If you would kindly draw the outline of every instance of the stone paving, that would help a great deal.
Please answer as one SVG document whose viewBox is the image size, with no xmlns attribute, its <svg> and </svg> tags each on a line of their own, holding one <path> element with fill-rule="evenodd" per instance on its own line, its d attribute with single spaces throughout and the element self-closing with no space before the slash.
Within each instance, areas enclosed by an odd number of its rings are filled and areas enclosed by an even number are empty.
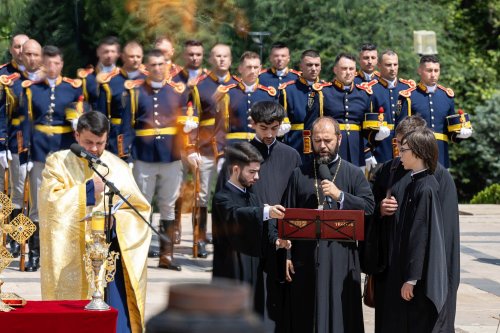
<svg viewBox="0 0 500 333">
<path fill-rule="evenodd" d="M 461 284 L 459 289 L 456 324 L 456 332 L 465 333 L 495 333 L 499 322 L 500 310 L 500 205 L 461 205 L 459 210 L 463 213 L 460 217 L 461 235 Z M 148 288 L 146 310 L 146 317 L 149 318 L 166 307 L 169 286 L 176 283 L 193 282 L 207 282 L 211 279 L 212 247 L 208 247 L 210 254 L 207 259 L 192 259 L 191 246 L 192 232 L 190 215 L 186 213 L 183 217 L 183 228 L 182 243 L 175 248 L 175 255 L 183 266 L 183 270 L 179 272 L 161 269 L 157 268 L 158 259 L 148 259 Z M 31 273 L 18 271 L 19 263 L 17 259 L 3 272 L 2 277 L 5 282 L 3 290 L 16 292 L 29 300 L 40 300 L 40 272 Z M 373 309 L 365 307 L 365 329 L 367 333 L 373 332 Z M 153 238 L 153 244 L 157 246 L 157 240 Z M 153 223 L 157 225 L 157 216 Z"/>
</svg>

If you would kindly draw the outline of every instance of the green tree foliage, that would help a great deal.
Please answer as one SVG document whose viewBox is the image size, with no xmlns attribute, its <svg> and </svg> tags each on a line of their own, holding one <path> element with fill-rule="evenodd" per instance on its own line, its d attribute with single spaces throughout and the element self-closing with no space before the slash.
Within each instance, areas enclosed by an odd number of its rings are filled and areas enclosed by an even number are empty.
<svg viewBox="0 0 500 333">
<path fill-rule="evenodd" d="M 0 0 L 0 51 L 2 52 L 0 55 L 0 63 L 3 63 L 10 59 L 10 56 L 8 52 L 8 49 L 10 45 L 10 40 L 14 34 L 19 32 L 16 27 L 25 8 L 26 4 L 28 0 Z"/>
<path fill-rule="evenodd" d="M 500 184 L 494 184 L 490 186 L 489 186 L 474 196 L 471 201 L 472 204 L 500 204 Z"/>
</svg>

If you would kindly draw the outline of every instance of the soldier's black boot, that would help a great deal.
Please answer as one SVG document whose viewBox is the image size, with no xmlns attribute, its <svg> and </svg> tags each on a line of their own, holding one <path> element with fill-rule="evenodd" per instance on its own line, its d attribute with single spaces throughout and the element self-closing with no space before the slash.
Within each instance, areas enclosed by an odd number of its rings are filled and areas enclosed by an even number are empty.
<svg viewBox="0 0 500 333">
<path fill-rule="evenodd" d="M 10 252 L 14 258 L 18 258 L 20 254 L 20 245 L 8 235 L 7 238 L 7 242 L 9 243 L 10 247 Z M 11 221 L 15 219 L 15 217 L 23 211 L 20 209 L 14 209 L 11 214 Z"/>
<path fill-rule="evenodd" d="M 174 270 L 181 271 L 181 265 L 176 263 L 173 256 L 173 251 L 174 245 L 173 241 L 174 233 L 174 220 L 160 220 L 160 230 L 162 234 L 167 236 L 170 240 L 166 241 L 160 238 L 160 258 L 158 267 L 163 268 Z"/>
<path fill-rule="evenodd" d="M 30 238 L 28 242 L 29 248 L 29 259 L 27 264 L 25 268 L 25 271 L 30 272 L 34 272 L 38 270 L 40 262 L 40 247 L 39 228 L 39 224 L 38 222 L 34 222 L 35 226 L 36 226 L 36 230 L 32 236 Z"/>
<path fill-rule="evenodd" d="M 207 207 L 200 207 L 199 210 L 199 231 L 198 244 L 197 257 L 202 258 L 207 258 L 208 254 L 207 250 L 206 249 L 206 239 L 207 217 Z"/>
<path fill-rule="evenodd" d="M 181 193 L 175 203 L 175 216 L 174 237 L 174 243 L 176 244 L 180 244 L 181 240 L 182 226 L 182 201 L 183 203 L 182 196 L 182 191 L 183 187 L 181 187 Z"/>
</svg>

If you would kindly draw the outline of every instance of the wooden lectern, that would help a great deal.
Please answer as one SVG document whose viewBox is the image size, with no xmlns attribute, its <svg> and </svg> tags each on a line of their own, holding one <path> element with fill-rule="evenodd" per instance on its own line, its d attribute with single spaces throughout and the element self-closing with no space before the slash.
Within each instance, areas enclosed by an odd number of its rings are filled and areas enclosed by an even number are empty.
<svg viewBox="0 0 500 333">
<path fill-rule="evenodd" d="M 364 240 L 364 211 L 360 210 L 323 210 L 313 209 L 287 208 L 285 212 L 285 217 L 278 221 L 278 234 L 281 239 L 296 240 L 330 240 L 354 242 L 360 240 Z"/>
</svg>

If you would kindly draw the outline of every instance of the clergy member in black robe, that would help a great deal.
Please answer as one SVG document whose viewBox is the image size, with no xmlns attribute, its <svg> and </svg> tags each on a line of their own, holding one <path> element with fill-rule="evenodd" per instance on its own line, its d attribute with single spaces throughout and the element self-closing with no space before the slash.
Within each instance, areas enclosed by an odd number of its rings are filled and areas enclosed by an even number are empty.
<svg viewBox="0 0 500 333">
<path fill-rule="evenodd" d="M 291 298 L 290 302 L 291 312 L 289 316 L 293 333 L 360 333 L 364 332 L 361 298 L 360 269 L 357 244 L 353 242 L 323 241 L 292 241 L 290 256 L 294 272 L 291 276 Z M 333 183 L 340 192 L 333 196 L 332 209 L 357 210 L 364 210 L 366 215 L 372 214 L 374 205 L 373 196 L 369 185 L 360 169 L 339 157 L 338 150 L 341 138 L 338 123 L 330 117 L 321 117 L 313 125 L 312 139 L 315 158 L 295 170 L 290 179 L 282 201 L 286 208 L 302 208 L 317 209 L 320 204 L 328 210 L 322 186 L 331 186 L 318 178 L 318 164 L 327 162 L 333 178 Z"/>
<path fill-rule="evenodd" d="M 403 201 L 405 188 L 411 183 L 411 171 L 405 170 L 398 157 L 394 165 L 394 174 L 391 181 L 390 171 L 393 161 L 388 161 L 378 170 L 373 180 L 373 190 L 376 206 L 371 223 L 376 223 L 375 227 L 379 228 L 373 236 L 378 239 L 366 239 L 365 243 L 370 242 L 375 245 L 370 247 L 363 259 L 366 261 L 362 264 L 375 279 L 375 333 L 381 333 L 386 332 L 382 323 L 389 321 L 394 317 L 390 310 L 391 306 L 385 297 L 388 274 L 387 265 L 392 264 L 387 260 L 392 256 L 394 240 L 394 229 L 399 220 L 400 208 L 391 216 L 381 216 L 381 204 L 386 195 L 387 188 L 391 187 L 391 194 L 399 204 Z M 457 293 L 460 280 L 460 249 L 458 207 L 457 191 L 453 180 L 448 170 L 438 163 L 434 175 L 439 185 L 438 195 L 442 210 L 447 213 L 442 214 L 446 253 L 446 259 L 448 275 L 448 291 L 446 301 L 434 327 L 433 332 L 454 332 Z M 399 142 L 406 133 L 419 127 L 426 128 L 425 120 L 418 116 L 407 117 L 396 129 L 396 137 Z M 371 263 L 378 263 L 378 267 L 374 267 Z M 381 259 L 382 254 L 386 257 Z"/>
<path fill-rule="evenodd" d="M 238 182 L 231 177 L 215 195 L 212 208 L 213 220 L 213 239 L 214 245 L 213 276 L 233 279 L 248 283 L 252 286 L 254 293 L 254 310 L 263 316 L 265 312 L 264 254 L 269 242 L 267 222 L 273 217 L 273 210 L 281 205 L 265 206 L 261 200 L 253 193 L 249 189 L 259 177 L 252 179 L 250 183 L 245 183 L 244 179 Z M 260 162 L 262 158 L 258 151 L 249 142 L 242 142 L 226 149 L 227 164 L 230 170 L 238 161 L 234 162 L 239 156 L 231 157 L 231 151 L 244 149 L 254 156 L 258 156 Z"/>
<path fill-rule="evenodd" d="M 439 314 L 442 310 L 445 303 L 448 291 L 448 278 L 442 212 L 438 193 L 440 185 L 432 174 L 436 168 L 438 151 L 433 132 L 426 128 L 420 128 L 406 134 L 403 138 L 400 150 L 401 161 L 405 169 L 411 169 L 411 180 L 404 190 L 403 200 L 397 203 L 400 206 L 398 220 L 389 228 L 390 238 L 393 243 L 390 250 L 389 264 L 387 268 L 384 295 L 384 308 L 382 315 L 378 317 L 377 329 L 381 332 L 416 333 L 428 333 L 432 332 Z"/>
<path fill-rule="evenodd" d="M 253 105 L 250 115 L 252 119 L 256 135 L 250 142 L 260 153 L 263 158 L 259 174 L 259 180 L 248 190 L 255 194 L 260 201 L 272 205 L 279 204 L 293 170 L 301 164 L 301 158 L 298 152 L 289 146 L 276 140 L 280 126 L 285 116 L 284 108 L 276 102 L 261 101 Z M 283 317 L 286 293 L 288 292 L 288 286 L 285 282 L 284 274 L 286 255 L 286 249 L 276 249 L 275 243 L 278 238 L 276 220 L 270 220 L 269 223 L 264 222 L 264 227 L 268 229 L 266 237 L 270 240 L 265 245 L 262 256 L 266 289 L 266 314 L 265 319 L 266 327 L 275 326 L 272 330 L 277 333 L 288 332 L 287 323 Z M 218 187 L 222 187 L 229 177 L 227 165 L 221 169 L 218 181 Z M 268 316 L 274 323 L 267 321 Z"/>
</svg>

